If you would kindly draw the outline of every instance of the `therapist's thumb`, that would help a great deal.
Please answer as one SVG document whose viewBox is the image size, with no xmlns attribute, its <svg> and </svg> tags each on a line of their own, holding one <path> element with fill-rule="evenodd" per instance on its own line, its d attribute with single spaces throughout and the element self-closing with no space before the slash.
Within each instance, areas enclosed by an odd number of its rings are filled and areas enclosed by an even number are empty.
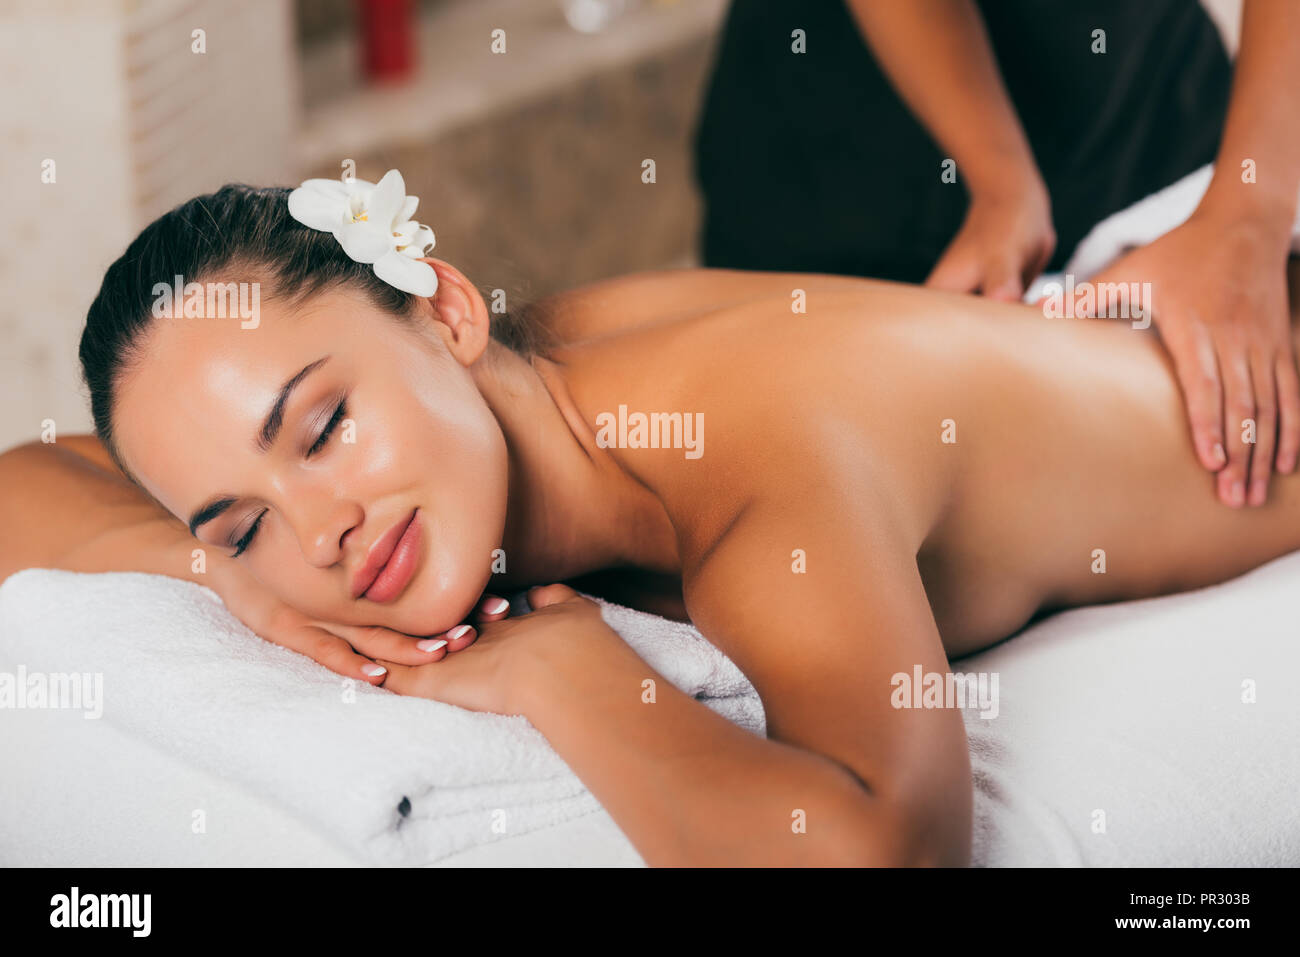
<svg viewBox="0 0 1300 957">
<path fill-rule="evenodd" d="M 980 270 L 978 260 L 961 248 L 950 248 L 939 260 L 923 284 L 929 288 L 958 293 L 974 293 L 979 287 Z"/>
<path fill-rule="evenodd" d="M 988 298 L 1000 301 L 1019 302 L 1025 293 L 1019 270 L 1008 263 L 998 263 L 990 268 L 982 285 L 982 292 Z"/>
</svg>

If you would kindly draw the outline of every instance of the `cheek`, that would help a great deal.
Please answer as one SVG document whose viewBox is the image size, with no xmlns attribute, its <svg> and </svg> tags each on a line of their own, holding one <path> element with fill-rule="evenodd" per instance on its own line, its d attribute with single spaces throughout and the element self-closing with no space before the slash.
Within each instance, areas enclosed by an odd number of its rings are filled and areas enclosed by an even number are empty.
<svg viewBox="0 0 1300 957">
<path fill-rule="evenodd" d="M 448 629 L 466 618 L 488 585 L 504 532 L 507 496 L 507 460 L 505 442 L 493 418 L 487 425 L 491 431 L 474 447 L 465 447 L 461 458 L 436 465 L 429 500 L 419 503 L 424 511 L 426 537 L 418 587 L 393 606 L 375 609 L 394 623 L 378 622 L 411 633 L 431 633 Z"/>
<path fill-rule="evenodd" d="M 297 544 L 285 533 L 276 536 L 280 541 L 272 542 L 270 536 L 260 544 L 270 546 L 260 550 L 255 557 L 251 553 L 240 561 L 246 563 L 246 568 L 274 597 L 311 618 L 342 624 L 367 624 L 357 613 L 357 606 L 341 593 L 339 582 L 330 580 L 320 569 L 314 568 L 303 559 Z"/>
<path fill-rule="evenodd" d="M 352 601 L 337 579 L 303 560 L 299 545 L 283 528 L 250 565 L 250 570 L 282 600 L 313 618 L 342 624 L 377 625 L 416 636 L 444 632 L 467 617 L 487 587 L 504 530 L 506 516 L 508 459 L 505 441 L 497 421 L 467 375 L 459 388 L 443 388 L 435 397 L 410 388 L 391 390 L 357 415 L 356 446 L 349 453 L 349 467 L 332 475 L 336 493 L 371 508 L 384 501 L 421 507 L 425 534 L 420 567 L 411 587 L 392 605 Z"/>
</svg>

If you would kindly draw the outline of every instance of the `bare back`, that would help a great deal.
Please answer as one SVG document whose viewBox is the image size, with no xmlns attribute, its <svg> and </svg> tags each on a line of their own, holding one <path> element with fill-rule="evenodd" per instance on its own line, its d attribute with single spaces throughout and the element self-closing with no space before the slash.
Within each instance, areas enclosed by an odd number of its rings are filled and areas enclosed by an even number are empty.
<svg viewBox="0 0 1300 957">
<path fill-rule="evenodd" d="M 947 654 L 965 654 L 1010 635 L 1041 610 L 1186 590 L 1223 580 L 1300 546 L 1300 480 L 1279 475 L 1263 508 L 1232 510 L 1215 500 L 1211 476 L 1195 461 L 1175 379 L 1156 335 L 1121 322 L 1044 318 L 1037 309 L 845 277 L 703 271 L 655 276 L 658 318 L 640 277 L 600 284 L 599 307 L 617 316 L 645 309 L 648 321 L 624 332 L 615 331 L 559 353 L 574 400 L 588 424 L 617 411 L 698 414 L 705 425 L 701 456 L 692 460 L 680 449 L 615 448 L 619 461 L 661 498 L 680 536 L 684 578 L 759 491 L 788 501 L 791 511 L 822 500 L 805 518 L 858 508 L 887 510 L 915 559 Z M 792 311 L 792 290 L 807 293 L 807 313 Z"/>
</svg>

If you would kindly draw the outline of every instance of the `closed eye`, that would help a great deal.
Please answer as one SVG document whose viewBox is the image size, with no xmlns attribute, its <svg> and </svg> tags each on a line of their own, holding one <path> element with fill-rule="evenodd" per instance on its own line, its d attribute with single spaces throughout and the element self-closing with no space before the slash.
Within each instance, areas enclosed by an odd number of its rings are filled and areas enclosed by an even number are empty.
<svg viewBox="0 0 1300 957">
<path fill-rule="evenodd" d="M 237 557 L 244 553 L 251 544 L 266 513 L 264 509 L 258 516 L 256 520 L 245 535 L 236 543 L 236 550 L 231 557 Z"/>
<path fill-rule="evenodd" d="M 306 453 L 306 457 L 310 458 L 322 450 L 339 423 L 345 418 L 347 413 L 346 398 L 340 400 L 323 429 Z M 232 557 L 237 557 L 241 555 L 250 547 L 265 516 L 267 510 L 263 510 L 249 529 L 235 545 L 236 549 Z"/>
<path fill-rule="evenodd" d="M 310 458 L 324 448 L 334 430 L 342 419 L 346 417 L 346 399 L 341 399 L 335 409 L 331 417 L 315 441 L 306 453 L 306 457 Z"/>
</svg>

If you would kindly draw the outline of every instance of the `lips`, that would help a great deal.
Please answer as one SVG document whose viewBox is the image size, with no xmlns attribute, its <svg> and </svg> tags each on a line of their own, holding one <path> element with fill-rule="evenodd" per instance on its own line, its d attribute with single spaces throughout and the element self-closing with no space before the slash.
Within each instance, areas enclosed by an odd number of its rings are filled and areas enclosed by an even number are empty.
<svg viewBox="0 0 1300 957">
<path fill-rule="evenodd" d="M 417 517 L 418 507 L 382 535 L 370 548 L 365 561 L 355 574 L 352 583 L 352 599 L 364 597 L 377 601 L 386 601 L 395 598 L 408 581 L 418 558 L 420 524 Z"/>
</svg>

